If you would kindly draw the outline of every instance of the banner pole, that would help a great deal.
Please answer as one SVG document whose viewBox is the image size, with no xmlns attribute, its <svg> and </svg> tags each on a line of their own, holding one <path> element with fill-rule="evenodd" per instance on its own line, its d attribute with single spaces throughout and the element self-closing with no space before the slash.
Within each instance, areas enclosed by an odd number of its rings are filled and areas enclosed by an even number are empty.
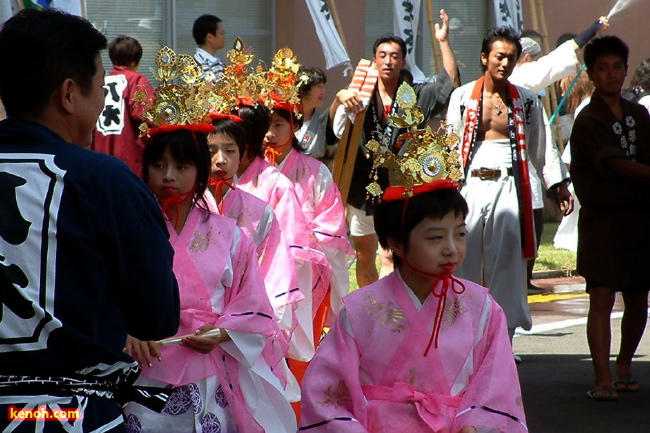
<svg viewBox="0 0 650 433">
<path fill-rule="evenodd" d="M 436 74 L 440 72 L 441 55 L 440 54 L 439 49 L 435 35 L 435 22 L 433 12 L 433 7 L 432 0 L 425 0 L 427 10 L 427 14 L 428 26 L 434 55 Z"/>
<path fill-rule="evenodd" d="M 331 13 L 335 26 L 340 37 L 344 48 L 347 50 L 346 45 L 344 34 L 336 7 L 335 0 L 325 0 L 328 7 Z"/>
</svg>

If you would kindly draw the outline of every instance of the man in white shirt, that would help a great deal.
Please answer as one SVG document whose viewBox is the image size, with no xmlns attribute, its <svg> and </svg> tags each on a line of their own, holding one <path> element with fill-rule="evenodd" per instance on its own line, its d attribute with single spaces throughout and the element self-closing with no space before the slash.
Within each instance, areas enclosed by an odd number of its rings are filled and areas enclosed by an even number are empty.
<svg viewBox="0 0 650 433">
<path fill-rule="evenodd" d="M 197 45 L 197 47 L 194 57 L 197 62 L 203 69 L 203 78 L 211 81 L 215 81 L 223 73 L 224 67 L 220 59 L 216 56 L 216 52 L 224 47 L 225 39 L 225 32 L 222 27 L 222 20 L 214 15 L 204 14 L 197 18 L 193 24 L 192 33 L 194 39 Z"/>
</svg>

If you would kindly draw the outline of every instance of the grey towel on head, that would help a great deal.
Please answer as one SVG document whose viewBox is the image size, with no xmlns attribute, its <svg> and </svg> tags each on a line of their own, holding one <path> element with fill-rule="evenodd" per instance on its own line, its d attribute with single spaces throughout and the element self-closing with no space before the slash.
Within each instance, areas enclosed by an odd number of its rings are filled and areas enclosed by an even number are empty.
<svg viewBox="0 0 650 433">
<path fill-rule="evenodd" d="M 521 55 L 528 53 L 533 57 L 538 56 L 542 54 L 542 50 L 539 44 L 534 40 L 530 38 L 524 37 L 520 40 L 522 46 L 522 50 Z"/>
</svg>

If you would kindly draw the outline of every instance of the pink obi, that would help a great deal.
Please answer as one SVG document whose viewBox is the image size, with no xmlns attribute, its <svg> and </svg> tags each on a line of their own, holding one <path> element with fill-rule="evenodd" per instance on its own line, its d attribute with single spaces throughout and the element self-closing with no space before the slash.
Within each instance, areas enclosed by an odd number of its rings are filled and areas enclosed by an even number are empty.
<svg viewBox="0 0 650 433">
<path fill-rule="evenodd" d="M 390 387 L 386 386 L 362 385 L 362 389 L 365 396 L 368 400 L 385 400 L 394 403 L 413 403 L 421 419 L 434 431 L 439 431 L 447 425 L 446 418 L 448 407 L 458 408 L 461 402 L 461 396 L 453 396 L 435 393 L 422 393 L 409 384 L 401 382 L 395 382 L 394 386 Z"/>
</svg>

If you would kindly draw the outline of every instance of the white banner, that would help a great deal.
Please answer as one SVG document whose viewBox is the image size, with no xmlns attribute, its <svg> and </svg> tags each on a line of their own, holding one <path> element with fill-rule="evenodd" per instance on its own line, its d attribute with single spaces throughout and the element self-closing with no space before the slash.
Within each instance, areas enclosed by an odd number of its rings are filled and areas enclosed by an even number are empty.
<svg viewBox="0 0 650 433">
<path fill-rule="evenodd" d="M 336 27 L 328 5 L 326 0 L 306 0 L 307 6 L 311 15 L 318 37 L 322 47 L 326 63 L 326 70 L 346 63 L 351 71 L 350 60 Z"/>
<path fill-rule="evenodd" d="M 509 26 L 520 32 L 523 30 L 523 20 L 521 0 L 494 0 L 495 26 Z"/>
<path fill-rule="evenodd" d="M 394 34 L 402 38 L 406 43 L 407 49 L 406 58 L 408 67 L 413 75 L 415 83 L 420 83 L 426 80 L 424 73 L 419 69 L 415 62 L 415 51 L 418 28 L 419 18 L 421 7 L 421 0 L 393 0 L 394 22 Z"/>
</svg>

